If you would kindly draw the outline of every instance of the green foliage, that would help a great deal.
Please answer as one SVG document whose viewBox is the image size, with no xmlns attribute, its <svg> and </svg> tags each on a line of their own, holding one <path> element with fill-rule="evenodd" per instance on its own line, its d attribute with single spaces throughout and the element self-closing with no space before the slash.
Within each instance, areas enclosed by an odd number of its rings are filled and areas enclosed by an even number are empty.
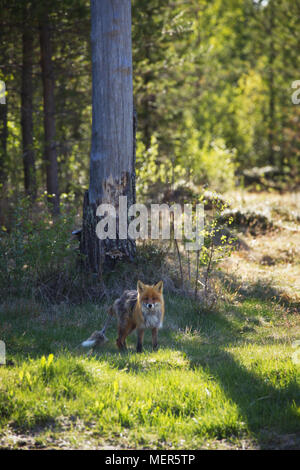
<svg viewBox="0 0 300 470">
<path fill-rule="evenodd" d="M 143 115 L 140 124 L 140 133 L 146 149 L 150 146 L 151 136 L 155 135 L 158 145 L 157 168 L 164 166 L 166 183 L 171 184 L 182 176 L 188 181 L 205 183 L 219 191 L 234 187 L 236 174 L 255 165 L 263 166 L 267 164 L 277 165 L 286 176 L 292 172 L 299 174 L 299 165 L 295 163 L 295 155 L 299 153 L 299 142 L 294 131 L 299 127 L 298 108 L 291 105 L 291 84 L 296 73 L 298 60 L 295 53 L 298 34 L 295 27 L 296 5 L 291 6 L 287 1 L 280 2 L 276 0 L 265 3 L 240 0 L 236 2 L 203 1 L 173 2 L 172 8 L 152 2 L 134 1 L 134 14 L 152 20 L 149 26 L 138 21 L 134 28 L 134 38 L 142 34 L 143 42 L 134 47 L 136 68 L 135 84 L 138 96 L 138 114 Z M 144 151 L 143 158 L 147 166 L 148 156 Z M 290 147 L 292 135 L 295 139 L 293 149 Z M 138 59 L 148 57 L 147 62 Z M 140 23 L 144 27 L 139 30 Z"/>
<path fill-rule="evenodd" d="M 137 133 L 136 163 L 137 194 L 142 196 L 146 194 L 149 189 L 149 185 L 154 184 L 159 180 L 162 175 L 160 169 L 157 164 L 158 156 L 158 145 L 157 140 L 154 135 L 151 138 L 150 148 L 146 149 L 145 145 L 141 139 L 140 133 Z"/>
<path fill-rule="evenodd" d="M 201 266 L 203 270 L 203 280 L 202 284 L 203 288 L 203 300 L 209 309 L 212 307 L 216 300 L 215 295 L 210 300 L 208 295 L 210 288 L 209 284 L 211 277 L 217 268 L 218 264 L 231 256 L 236 239 L 230 231 L 224 228 L 224 224 L 222 222 L 222 215 L 228 206 L 228 203 L 221 198 L 217 193 L 209 193 L 209 204 L 210 210 L 206 216 L 203 234 L 204 243 L 200 250 L 197 252 L 196 263 L 195 294 L 195 298 L 197 297 L 198 287 L 199 266 Z M 208 204 L 207 198 L 206 200 L 204 194 L 201 199 L 204 206 Z M 232 220 L 228 218 L 228 224 L 231 224 Z"/>
<path fill-rule="evenodd" d="M 138 196 L 143 198 L 152 185 L 161 188 L 172 185 L 179 179 L 207 184 L 218 191 L 234 187 L 237 174 L 254 166 L 277 165 L 285 183 L 291 178 L 297 185 L 299 172 L 299 107 L 291 102 L 292 82 L 297 79 L 299 56 L 297 52 L 299 37 L 297 2 L 273 0 L 261 3 L 250 0 L 225 1 L 197 0 L 162 2 L 158 0 L 132 0 L 132 30 L 134 98 L 138 116 L 137 177 Z M 87 0 L 48 3 L 52 34 L 54 75 L 56 80 L 55 94 L 56 142 L 59 165 L 60 188 L 62 192 L 73 192 L 80 198 L 88 183 L 88 171 L 91 116 L 90 27 L 89 4 Z M 5 119 L 0 114 L 0 180 L 3 169 L 7 172 L 6 190 L 9 196 L 23 188 L 22 133 L 20 118 L 21 69 L 18 64 L 22 63 L 22 10 L 15 0 L 8 5 L 2 1 L 1 48 L 3 63 L 0 73 L 0 79 L 5 81 L 7 89 L 7 135 L 3 126 Z M 34 65 L 33 88 L 34 145 L 38 188 L 43 190 L 45 169 L 44 159 L 43 102 L 40 74 L 36 70 L 40 54 L 38 37 L 36 33 L 32 52 Z M 32 30 L 37 32 L 39 17 L 43 9 L 43 5 L 35 9 L 31 18 Z M 33 3 L 29 0 L 24 3 L 29 7 Z"/>
<path fill-rule="evenodd" d="M 200 257 L 200 264 L 207 267 L 207 269 L 212 269 L 221 261 L 230 256 L 235 238 L 231 235 L 229 231 L 225 231 L 222 222 L 222 215 L 228 206 L 228 203 L 218 198 L 218 194 L 212 194 L 211 203 L 212 201 L 212 208 L 208 217 L 207 216 L 203 236 L 204 234 L 204 245 L 201 250 Z M 228 224 L 232 224 L 232 219 L 228 219 Z M 203 197 L 203 202 L 205 205 L 205 197 Z"/>
<path fill-rule="evenodd" d="M 44 380 L 46 384 L 54 375 L 54 371 L 53 362 L 54 355 L 50 353 L 48 357 L 47 360 L 45 356 L 42 356 L 40 364 L 43 380 Z"/>
<path fill-rule="evenodd" d="M 53 221 L 50 208 L 44 194 L 34 206 L 28 197 L 19 199 L 13 214 L 13 225 L 9 231 L 2 227 L 0 238 L 0 261 L 1 265 L 0 278 L 0 289 L 7 294 L 22 295 L 31 293 L 50 278 L 59 277 L 64 273 L 71 272 L 75 266 L 75 244 L 71 238 L 71 234 L 74 223 L 74 211 L 65 203 L 61 205 L 61 214 Z"/>
</svg>

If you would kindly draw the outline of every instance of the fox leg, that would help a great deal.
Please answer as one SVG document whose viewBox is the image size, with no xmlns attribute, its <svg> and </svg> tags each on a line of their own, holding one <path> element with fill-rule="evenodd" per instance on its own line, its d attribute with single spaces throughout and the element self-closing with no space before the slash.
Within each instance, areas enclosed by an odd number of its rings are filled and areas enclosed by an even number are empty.
<svg viewBox="0 0 300 470">
<path fill-rule="evenodd" d="M 158 348 L 158 330 L 157 328 L 153 328 L 152 331 L 152 348 L 155 352 Z"/>
<path fill-rule="evenodd" d="M 137 352 L 142 352 L 143 346 L 144 330 L 145 329 L 138 329 L 138 333 L 137 348 Z"/>
<path fill-rule="evenodd" d="M 116 341 L 117 346 L 119 349 L 120 350 L 126 350 L 127 348 L 126 343 L 126 339 L 127 335 L 124 329 L 119 328 L 118 333 L 118 337 Z"/>
<path fill-rule="evenodd" d="M 135 329 L 135 325 L 129 324 L 124 327 L 119 327 L 118 330 L 118 337 L 116 343 L 119 349 L 122 350 L 127 350 L 126 341 L 127 336 Z"/>
</svg>

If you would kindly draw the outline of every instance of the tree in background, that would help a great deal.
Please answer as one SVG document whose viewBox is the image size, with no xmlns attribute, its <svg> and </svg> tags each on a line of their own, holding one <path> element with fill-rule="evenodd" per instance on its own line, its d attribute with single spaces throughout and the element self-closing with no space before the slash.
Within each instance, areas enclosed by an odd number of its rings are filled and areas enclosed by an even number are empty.
<svg viewBox="0 0 300 470">
<path fill-rule="evenodd" d="M 56 214 L 59 212 L 59 198 L 58 175 L 58 168 L 56 142 L 55 114 L 54 93 L 55 86 L 52 59 L 52 49 L 50 27 L 48 15 L 48 11 L 45 9 L 42 13 L 39 26 L 40 32 L 41 63 L 43 86 L 44 120 L 45 148 L 46 178 L 47 184 L 47 191 L 49 199 L 53 207 L 53 213 Z"/>
<path fill-rule="evenodd" d="M 299 180 L 300 126 L 300 107 L 291 102 L 292 82 L 299 79 L 299 29 L 297 24 L 300 10 L 299 0 L 234 0 L 196 0 L 164 2 L 157 0 L 132 0 L 133 70 L 133 87 L 138 117 L 137 150 L 138 197 L 152 199 L 176 183 L 193 183 L 200 187 L 205 184 L 224 192 L 242 179 L 243 171 L 256 166 L 263 167 L 271 163 L 279 168 L 284 187 L 290 187 L 289 180 L 295 186 Z M 36 186 L 38 193 L 46 191 L 45 138 L 42 75 L 40 60 L 39 25 L 43 17 L 42 10 L 47 12 L 51 37 L 52 55 L 51 60 L 55 84 L 53 92 L 55 128 L 55 146 L 60 192 L 74 194 L 78 205 L 89 182 L 89 154 L 91 126 L 91 78 L 90 15 L 89 0 L 35 1 L 0 0 L 1 14 L 0 79 L 6 81 L 7 105 L 0 105 L 0 134 L 1 140 L 0 177 L 4 183 L 8 204 L 13 205 L 19 195 L 28 192 L 24 169 L 34 166 L 22 157 L 30 155 L 25 149 L 32 149 L 34 154 Z M 22 96 L 29 93 L 21 87 L 32 61 L 32 84 L 26 79 L 27 88 L 32 88 L 32 108 L 33 130 L 26 130 L 20 115 L 30 106 L 22 107 Z M 31 32 L 32 49 L 23 66 L 23 34 L 28 28 Z M 22 19 L 23 5 L 26 12 L 31 7 L 31 15 L 25 23 Z"/>
<path fill-rule="evenodd" d="M 1 105 L 0 113 L 3 118 L 1 122 L 6 123 L 1 134 L 6 152 L 1 152 L 0 165 L 5 183 L 5 195 L 10 206 L 20 194 L 35 192 L 28 188 L 33 185 L 35 180 L 37 193 L 43 193 L 46 189 L 50 195 L 55 191 L 47 183 L 45 152 L 44 103 L 41 61 L 40 27 L 47 16 L 48 28 L 51 35 L 52 62 L 52 77 L 56 78 L 52 95 L 55 105 L 50 98 L 50 105 L 54 111 L 46 114 L 48 118 L 54 117 L 55 143 L 50 149 L 56 151 L 57 161 L 57 174 L 60 180 L 60 193 L 73 192 L 81 196 L 88 179 L 88 159 L 83 158 L 90 141 L 91 108 L 90 101 L 91 92 L 89 39 L 90 27 L 89 2 L 85 0 L 70 0 L 66 2 L 39 2 L 31 0 L 5 2 L 0 0 L 1 15 L 0 78 L 5 82 L 7 91 L 6 105 Z M 1 212 L 8 223 L 5 213 L 9 209 L 4 207 Z M 30 113 L 32 117 L 32 129 L 30 123 Z M 23 48 L 23 39 L 26 43 Z"/>
<path fill-rule="evenodd" d="M 35 199 L 37 194 L 36 177 L 35 160 L 33 142 L 33 79 L 32 75 L 33 71 L 33 62 L 32 57 L 34 33 L 33 32 L 31 19 L 33 13 L 32 11 L 32 3 L 24 3 L 22 13 L 23 32 L 22 35 L 22 74 L 21 97 L 21 116 L 22 138 L 23 154 L 24 176 L 24 185 L 25 193 Z"/>
</svg>

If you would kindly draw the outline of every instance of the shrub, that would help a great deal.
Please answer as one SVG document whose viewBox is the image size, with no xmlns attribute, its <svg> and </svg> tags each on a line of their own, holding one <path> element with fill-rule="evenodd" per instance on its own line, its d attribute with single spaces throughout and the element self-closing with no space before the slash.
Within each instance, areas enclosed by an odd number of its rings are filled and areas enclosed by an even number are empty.
<svg viewBox="0 0 300 470">
<path fill-rule="evenodd" d="M 260 233 L 264 233 L 274 228 L 272 222 L 267 215 L 261 212 L 257 212 L 250 210 L 245 210 L 241 208 L 230 209 L 226 208 L 222 213 L 219 220 L 221 222 L 226 224 L 230 222 L 232 226 L 237 227 L 242 231 L 249 231 L 252 235 L 256 235 Z"/>
<path fill-rule="evenodd" d="M 12 227 L 7 231 L 3 226 L 0 233 L 0 289 L 5 296 L 14 295 L 31 295 L 35 288 L 55 277 L 59 278 L 60 273 L 71 272 L 74 268 L 76 257 L 74 251 L 75 247 L 71 238 L 72 227 L 74 223 L 74 211 L 70 211 L 66 205 L 61 205 L 61 213 L 53 220 L 47 201 L 42 197 L 34 206 L 28 198 L 24 197 L 20 199 L 14 211 Z"/>
</svg>

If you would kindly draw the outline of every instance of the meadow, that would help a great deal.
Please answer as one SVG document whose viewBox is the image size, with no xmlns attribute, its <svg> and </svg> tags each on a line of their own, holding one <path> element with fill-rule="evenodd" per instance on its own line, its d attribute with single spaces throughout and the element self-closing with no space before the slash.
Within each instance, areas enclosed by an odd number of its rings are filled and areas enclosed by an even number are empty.
<svg viewBox="0 0 300 470">
<path fill-rule="evenodd" d="M 140 355 L 135 352 L 136 337 L 130 336 L 127 353 L 119 353 L 115 344 L 117 323 L 113 321 L 107 332 L 109 342 L 89 354 L 78 345 L 104 323 L 110 299 L 77 303 L 63 301 L 52 303 L 26 297 L 2 299 L 0 307 L 0 338 L 6 342 L 6 365 L 0 365 L 0 448 L 57 449 L 298 449 L 300 444 L 300 352 L 299 290 L 300 268 L 300 235 L 295 205 L 297 201 L 289 198 L 283 206 L 280 194 L 269 197 L 270 216 L 277 228 L 263 234 L 239 233 L 244 245 L 219 265 L 221 270 L 214 273 L 217 301 L 210 308 L 179 289 L 165 291 L 166 315 L 163 329 L 159 332 L 159 351 L 151 351 L 151 334 L 146 332 L 144 352 Z M 254 202 L 249 195 L 246 203 L 266 206 L 266 199 L 257 194 Z M 233 200 L 241 202 L 241 194 L 232 194 Z"/>
</svg>

